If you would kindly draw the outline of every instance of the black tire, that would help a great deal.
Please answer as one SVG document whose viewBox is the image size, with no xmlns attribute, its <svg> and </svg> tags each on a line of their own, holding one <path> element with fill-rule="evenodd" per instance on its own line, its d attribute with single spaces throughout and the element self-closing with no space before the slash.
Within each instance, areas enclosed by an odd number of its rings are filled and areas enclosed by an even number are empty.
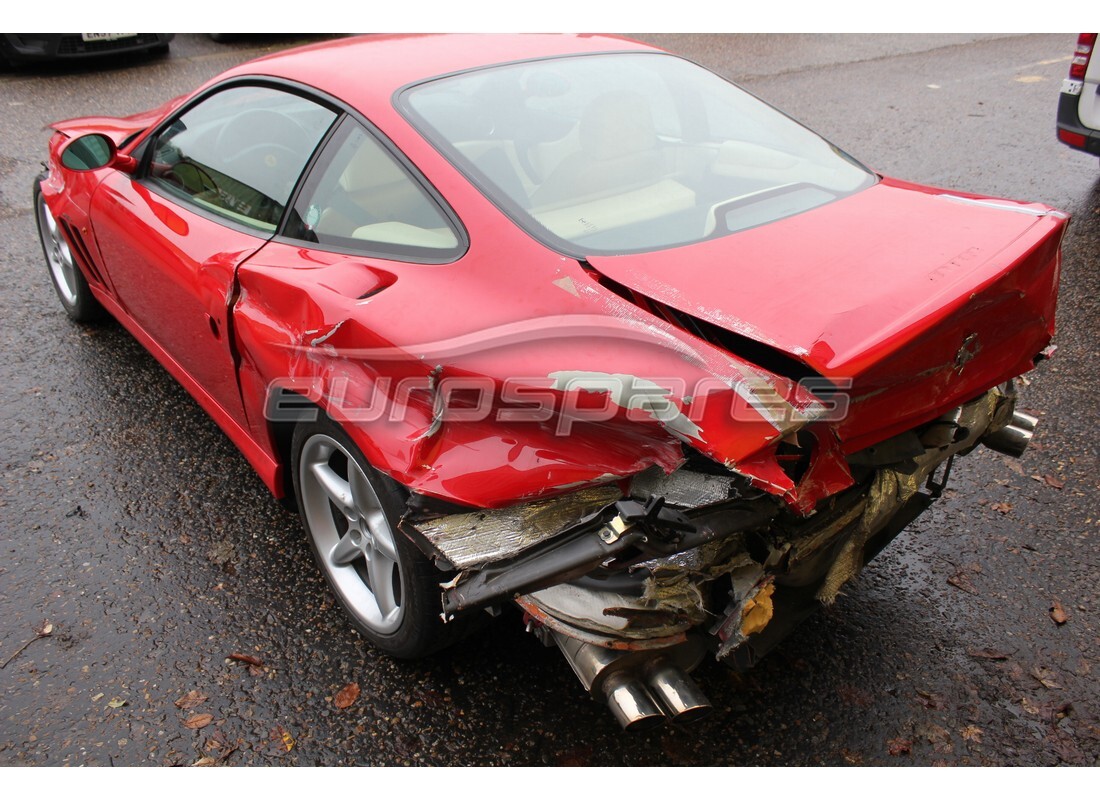
<svg viewBox="0 0 1100 800">
<path fill-rule="evenodd" d="M 67 315 L 76 322 L 86 323 L 101 321 L 106 315 L 105 310 L 93 294 L 73 256 L 55 218 L 45 202 L 40 189 L 41 176 L 34 182 L 33 199 L 39 236 L 49 275 L 59 300 Z"/>
<path fill-rule="evenodd" d="M 451 576 L 438 570 L 396 527 L 405 506 L 405 492 L 397 483 L 372 468 L 353 441 L 338 424 L 322 414 L 317 421 L 298 424 L 293 434 L 291 451 L 294 489 L 300 516 L 316 560 L 336 598 L 357 629 L 377 648 L 393 658 L 410 659 L 427 656 L 457 642 L 469 630 L 469 621 L 461 619 L 445 624 L 441 618 L 441 584 Z M 352 499 L 350 504 L 336 503 L 330 490 L 334 484 L 344 499 Z M 395 623 L 390 608 L 393 598 L 400 612 Z M 391 535 L 387 541 L 378 519 L 383 519 Z M 371 585 L 380 573 L 383 577 L 378 591 Z M 365 483 L 353 476 L 356 465 Z"/>
</svg>

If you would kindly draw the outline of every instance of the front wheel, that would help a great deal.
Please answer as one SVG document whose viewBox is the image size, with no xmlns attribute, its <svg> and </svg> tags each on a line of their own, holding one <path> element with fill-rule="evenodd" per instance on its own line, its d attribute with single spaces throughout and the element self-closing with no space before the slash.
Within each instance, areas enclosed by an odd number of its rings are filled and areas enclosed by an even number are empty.
<svg viewBox="0 0 1100 800">
<path fill-rule="evenodd" d="M 324 416 L 315 422 L 301 424 L 295 429 L 292 446 L 294 487 L 302 520 L 319 566 L 331 588 L 359 631 L 374 645 L 394 658 L 415 658 L 430 654 L 452 643 L 461 635 L 462 621 L 444 624 L 441 618 L 440 582 L 447 578 L 396 528 L 405 502 L 398 484 L 373 469 L 347 434 L 332 420 Z"/>
<path fill-rule="evenodd" d="M 94 296 L 84 276 L 77 265 L 56 219 L 47 204 L 36 180 L 33 193 L 40 239 L 52 282 L 66 314 L 72 319 L 79 322 L 92 322 L 102 319 L 105 315 L 104 309 Z"/>
</svg>

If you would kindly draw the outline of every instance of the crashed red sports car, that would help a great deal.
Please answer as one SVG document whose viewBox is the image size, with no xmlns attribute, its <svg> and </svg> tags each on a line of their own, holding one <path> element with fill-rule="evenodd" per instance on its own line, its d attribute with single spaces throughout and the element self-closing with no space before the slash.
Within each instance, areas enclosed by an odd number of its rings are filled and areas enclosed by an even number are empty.
<svg viewBox="0 0 1100 800">
<path fill-rule="evenodd" d="M 923 186 L 883 177 L 770 106 L 695 64 L 647 46 L 608 36 L 472 36 L 386 36 L 330 42 L 248 62 L 147 114 L 57 122 L 34 202 L 49 271 L 66 312 L 77 321 L 114 316 L 182 383 L 238 446 L 276 496 L 297 507 L 325 577 L 352 621 L 375 646 L 396 657 L 416 657 L 444 647 L 504 604 L 517 603 L 531 632 L 558 646 L 586 688 L 628 728 L 701 715 L 709 703 L 687 674 L 707 656 L 748 668 L 818 605 L 831 603 L 846 581 L 941 494 L 954 460 L 982 444 L 1016 456 L 1028 445 L 1036 420 L 1015 410 L 1014 380 L 1050 352 L 1065 214 L 1048 207 Z"/>
</svg>

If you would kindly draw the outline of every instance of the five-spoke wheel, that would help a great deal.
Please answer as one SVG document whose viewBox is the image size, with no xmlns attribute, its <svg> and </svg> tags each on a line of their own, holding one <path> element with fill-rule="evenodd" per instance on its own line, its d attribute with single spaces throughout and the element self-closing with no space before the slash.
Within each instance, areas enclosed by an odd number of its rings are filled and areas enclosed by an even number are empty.
<svg viewBox="0 0 1100 800">
<path fill-rule="evenodd" d="M 317 562 L 341 605 L 364 636 L 383 651 L 395 657 L 414 658 L 439 650 L 459 638 L 469 626 L 465 619 L 443 624 L 440 583 L 447 579 L 396 526 L 404 509 L 406 493 L 397 483 L 373 469 L 345 431 L 327 416 L 316 421 L 297 425 L 292 442 L 292 464 L 296 496 L 303 524 L 310 538 Z"/>
<path fill-rule="evenodd" d="M 68 316 L 76 321 L 89 322 L 103 317 L 103 308 L 93 295 L 75 260 L 56 219 L 47 204 L 36 180 L 34 190 L 34 200 L 39 233 L 50 276 L 58 296 Z"/>
<path fill-rule="evenodd" d="M 300 455 L 298 469 L 303 513 L 323 568 L 337 593 L 361 623 L 379 634 L 389 634 L 398 629 L 402 620 L 402 579 L 393 531 L 375 489 L 354 457 L 332 436 L 318 432 L 305 440 Z"/>
</svg>

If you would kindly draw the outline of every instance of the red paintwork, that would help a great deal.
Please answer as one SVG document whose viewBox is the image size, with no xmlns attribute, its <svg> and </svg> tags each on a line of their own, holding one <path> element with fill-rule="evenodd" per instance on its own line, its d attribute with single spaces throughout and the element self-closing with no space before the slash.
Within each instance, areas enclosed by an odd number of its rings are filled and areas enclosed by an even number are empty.
<svg viewBox="0 0 1100 800">
<path fill-rule="evenodd" d="M 284 458 L 263 409 L 270 384 L 292 385 L 328 409 L 342 392 L 345 405 L 367 410 L 382 397 L 407 409 L 400 419 L 347 420 L 347 428 L 374 465 L 416 491 L 470 505 L 492 507 L 638 472 L 655 464 L 669 471 L 683 461 L 681 441 L 751 478 L 802 513 L 853 482 L 842 455 L 925 421 L 1025 369 L 1051 336 L 1063 216 L 1030 215 L 943 200 L 933 189 L 887 180 L 860 194 L 793 218 L 717 240 L 649 255 L 591 259 L 595 269 L 644 295 L 784 349 L 826 376 L 855 379 L 853 413 L 838 426 L 815 421 L 823 406 L 794 384 L 696 338 L 605 289 L 579 263 L 544 248 L 512 224 L 404 121 L 391 102 L 394 91 L 417 79 L 485 64 L 574 52 L 652 48 L 606 37 L 381 37 L 327 43 L 250 62 L 220 76 L 265 75 L 297 80 L 357 106 L 408 155 L 452 206 L 469 233 L 470 249 L 452 265 L 422 265 L 332 253 L 236 232 L 149 191 L 130 176 L 108 168 L 78 175 L 59 167 L 65 137 L 98 130 L 119 142 L 171 113 L 185 98 L 125 120 L 90 118 L 58 123 L 44 193 L 54 212 L 80 229 L 105 282 L 92 281 L 93 291 L 215 418 L 278 496 L 286 491 Z M 669 398 L 690 423 L 680 427 L 616 407 L 600 422 L 577 422 L 569 438 L 553 434 L 556 421 L 436 422 L 432 389 L 457 376 L 481 378 L 500 408 L 517 409 L 516 397 L 503 397 L 505 379 L 522 377 L 521 387 L 575 407 L 605 403 L 608 397 L 557 384 L 554 376 L 581 373 L 624 374 L 660 383 L 675 378 Z M 815 442 L 811 467 L 796 487 L 774 459 L 778 442 L 808 422 Z M 960 368 L 955 362 L 964 338 L 976 332 L 982 349 Z M 495 330 L 494 347 L 442 348 L 439 344 L 483 341 Z M 769 404 L 765 409 L 747 404 L 746 386 Z M 422 388 L 402 393 L 401 379 L 417 380 Z"/>
<path fill-rule="evenodd" d="M 496 390 L 505 378 L 516 377 L 563 402 L 563 393 L 550 390 L 552 372 L 627 373 L 648 379 L 680 375 L 688 386 L 708 376 L 714 384 L 700 424 L 711 432 L 700 448 L 715 447 L 726 460 L 737 461 L 779 439 L 791 426 L 779 428 L 757 415 L 756 422 L 729 423 L 732 390 L 713 376 L 754 377 L 804 408 L 814 401 L 788 382 L 730 357 L 657 320 L 592 283 L 577 263 L 537 246 L 520 231 L 489 216 L 467 216 L 471 244 L 469 252 L 453 265 L 425 266 L 333 254 L 280 243 L 269 244 L 240 269 L 235 321 L 244 359 L 242 370 L 257 387 L 277 377 L 320 379 L 322 395 L 332 394 L 335 379 L 347 379 L 358 392 L 350 406 L 368 408 L 380 376 L 396 380 L 386 396 L 393 397 L 400 377 L 426 377 L 442 362 L 444 378 L 454 375 L 487 376 Z M 422 438 L 433 422 L 431 397 L 423 393 L 410 398 L 410 411 L 397 422 L 385 418 L 352 428 L 371 463 L 416 490 L 465 503 L 496 506 L 608 475 L 627 476 L 656 463 L 670 470 L 681 461 L 679 443 L 654 421 L 627 421 L 625 412 L 601 424 L 579 424 L 570 438 L 555 437 L 551 429 L 528 422 L 508 426 L 497 422 L 444 424 L 437 435 Z M 604 337 L 597 348 L 587 335 L 548 339 L 545 329 L 532 341 L 510 336 L 508 346 L 425 360 L 416 344 L 475 336 L 484 330 L 523 328 L 525 321 L 543 318 L 616 334 L 624 323 L 639 334 L 630 339 Z M 394 347 L 408 354 L 395 360 L 346 357 L 358 351 Z M 365 301 L 356 299 L 378 283 L 378 273 L 395 277 L 391 286 Z M 250 419 L 260 420 L 262 396 L 248 392 Z M 576 295 L 553 282 L 565 278 L 572 280 Z M 409 314 L 410 306 L 436 310 L 432 315 Z M 321 347 L 309 345 L 338 326 Z M 501 264 L 524 263 L 524 269 L 500 269 Z"/>
<path fill-rule="evenodd" d="M 116 300 L 142 329 L 163 346 L 239 425 L 246 425 L 231 348 L 227 337 L 229 305 L 237 267 L 264 244 L 267 238 L 234 230 L 168 201 L 120 172 L 109 173 L 93 197 L 91 211 L 98 248 L 109 268 Z M 141 230 L 141 236 L 133 236 L 134 229 Z"/>
<path fill-rule="evenodd" d="M 106 135 L 118 146 L 129 136 L 152 125 L 181 104 L 190 95 L 182 95 L 166 102 L 157 108 L 120 118 L 96 116 L 77 118 L 54 122 L 49 127 L 61 133 L 71 140 L 87 133 L 100 133 Z M 126 147 L 122 152 L 129 152 L 137 142 Z"/>
<path fill-rule="evenodd" d="M 837 429 L 849 453 L 917 425 L 1025 371 L 1052 337 L 1058 273 L 1058 248 L 1067 217 L 1042 205 L 996 201 L 1001 207 L 957 202 L 975 196 L 886 179 L 873 187 L 819 209 L 721 239 L 649 254 L 588 259 L 599 272 L 653 299 L 791 354 L 827 378 L 851 378 L 852 413 Z M 957 369 L 955 360 L 964 339 L 975 333 L 984 355 Z M 853 235 L 852 220 L 858 220 L 858 235 Z"/>
</svg>

